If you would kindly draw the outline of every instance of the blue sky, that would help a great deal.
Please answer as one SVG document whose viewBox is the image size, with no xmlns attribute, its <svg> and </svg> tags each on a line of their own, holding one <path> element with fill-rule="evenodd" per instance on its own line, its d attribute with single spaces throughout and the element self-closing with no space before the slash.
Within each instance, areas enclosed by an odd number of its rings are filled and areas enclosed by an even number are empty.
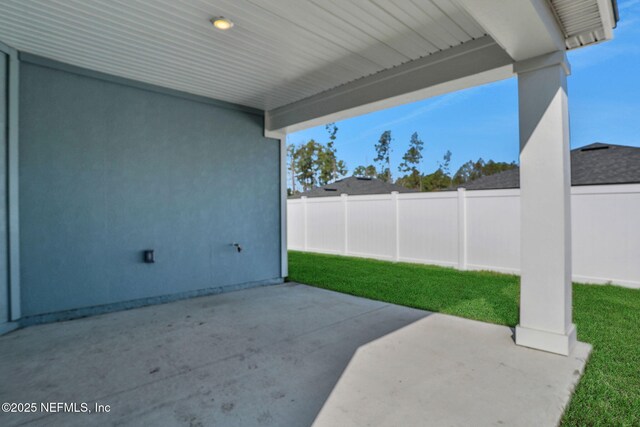
<svg viewBox="0 0 640 427">
<path fill-rule="evenodd" d="M 357 166 L 372 163 L 375 156 L 374 145 L 383 131 L 391 129 L 393 138 L 391 159 L 394 178 L 398 175 L 397 166 L 407 148 L 411 134 L 416 130 L 425 144 L 421 169 L 427 173 L 435 170 L 447 149 L 452 151 L 451 170 L 455 171 L 464 162 L 481 158 L 499 161 L 517 161 L 518 151 L 517 80 L 511 79 L 465 90 L 337 122 L 339 129 L 336 145 L 339 158 L 345 160 L 350 172 Z M 568 56 L 572 67 L 572 74 L 569 78 L 569 102 L 572 147 L 579 147 L 597 141 L 626 145 L 640 146 L 640 0 L 619 0 L 620 19 L 612 41 L 569 52 Z M 322 126 L 290 134 L 287 141 L 297 145 L 313 138 L 320 142 L 328 141 L 326 130 Z"/>
</svg>

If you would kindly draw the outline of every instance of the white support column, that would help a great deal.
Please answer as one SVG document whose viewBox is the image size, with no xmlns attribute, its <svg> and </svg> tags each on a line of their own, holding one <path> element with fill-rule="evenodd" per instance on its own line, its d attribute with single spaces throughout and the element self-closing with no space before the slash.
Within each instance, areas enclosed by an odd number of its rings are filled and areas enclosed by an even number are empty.
<svg viewBox="0 0 640 427">
<path fill-rule="evenodd" d="M 570 354 L 576 342 L 576 331 L 572 319 L 571 246 L 570 188 L 570 150 L 567 84 L 566 80 L 569 70 L 564 52 L 557 52 L 515 64 L 514 69 L 518 75 L 520 139 L 521 229 L 521 269 L 520 322 L 516 329 L 516 344 L 564 355 Z"/>
<path fill-rule="evenodd" d="M 458 269 L 463 270 L 467 270 L 467 226 L 466 203 L 466 193 L 464 188 L 458 188 L 457 196 L 458 194 Z"/>
<path fill-rule="evenodd" d="M 281 233 L 280 240 L 281 264 L 281 277 L 285 279 L 288 275 L 287 228 L 287 143 L 287 134 L 283 131 L 267 131 L 265 127 L 265 137 L 279 140 L 279 155 L 280 186 L 279 190 L 280 196 L 280 229 Z"/>
</svg>

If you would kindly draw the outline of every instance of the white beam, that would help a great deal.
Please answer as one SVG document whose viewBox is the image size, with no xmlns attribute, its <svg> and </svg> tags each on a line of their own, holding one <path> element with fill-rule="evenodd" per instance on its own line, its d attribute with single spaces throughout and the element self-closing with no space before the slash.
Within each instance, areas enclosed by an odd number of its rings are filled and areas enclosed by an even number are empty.
<svg viewBox="0 0 640 427">
<path fill-rule="evenodd" d="M 521 234 L 521 267 L 520 322 L 516 329 L 516 344 L 565 355 L 569 355 L 576 342 L 576 332 L 572 320 L 571 247 L 570 174 L 570 152 L 567 86 L 567 68 L 564 53 L 551 55 L 514 66 L 518 76 L 520 134 Z"/>
<path fill-rule="evenodd" d="M 565 50 L 565 37 L 548 2 L 544 0 L 456 0 L 456 2 L 468 12 L 501 47 L 517 62 L 551 52 Z"/>
<path fill-rule="evenodd" d="M 458 90 L 507 78 L 513 76 L 512 59 L 489 37 L 484 37 L 455 47 L 343 85 L 333 89 L 288 105 L 266 112 L 266 130 L 283 130 L 288 133 L 329 122 L 336 121 Z"/>
</svg>

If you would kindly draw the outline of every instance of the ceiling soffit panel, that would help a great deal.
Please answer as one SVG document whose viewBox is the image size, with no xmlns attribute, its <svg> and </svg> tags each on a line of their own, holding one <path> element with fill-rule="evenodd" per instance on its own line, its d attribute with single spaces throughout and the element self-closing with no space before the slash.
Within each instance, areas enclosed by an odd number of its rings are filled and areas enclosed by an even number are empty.
<svg viewBox="0 0 640 427">
<path fill-rule="evenodd" d="M 0 41 L 26 52 L 97 71 L 265 110 L 279 107 L 485 36 L 479 24 L 452 0 L 380 0 L 358 1 L 323 0 L 191 0 L 187 1 L 165 0 L 132 1 L 128 0 L 5 0 L 0 3 Z M 218 31 L 208 21 L 215 16 L 225 16 L 236 24 L 230 31 Z"/>
</svg>

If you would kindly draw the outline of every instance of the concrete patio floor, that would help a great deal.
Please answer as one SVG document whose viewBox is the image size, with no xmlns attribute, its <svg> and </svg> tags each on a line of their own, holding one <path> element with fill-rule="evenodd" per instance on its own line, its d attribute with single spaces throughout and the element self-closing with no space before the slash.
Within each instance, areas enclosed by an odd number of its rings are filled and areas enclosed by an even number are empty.
<svg viewBox="0 0 640 427">
<path fill-rule="evenodd" d="M 373 301 L 297 284 L 285 284 L 198 298 L 64 322 L 31 327 L 0 337 L 0 402 L 83 402 L 110 405 L 110 413 L 72 414 L 0 414 L 0 425 L 77 425 L 304 426 L 314 424 L 319 426 L 410 425 L 513 425 L 555 426 L 585 365 L 591 346 L 580 343 L 569 358 L 515 346 L 509 328 Z"/>
</svg>

